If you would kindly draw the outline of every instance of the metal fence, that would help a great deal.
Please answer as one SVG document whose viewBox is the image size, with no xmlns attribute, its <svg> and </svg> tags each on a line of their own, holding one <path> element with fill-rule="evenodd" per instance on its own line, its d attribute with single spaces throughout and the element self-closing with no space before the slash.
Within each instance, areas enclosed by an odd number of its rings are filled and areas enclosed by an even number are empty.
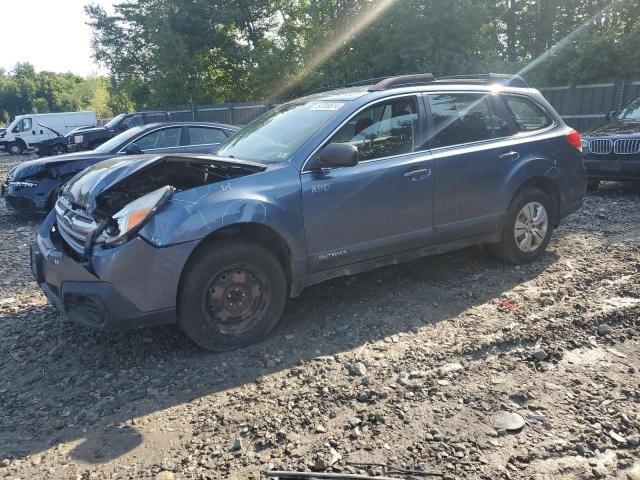
<svg viewBox="0 0 640 480">
<path fill-rule="evenodd" d="M 177 121 L 191 121 L 214 122 L 241 126 L 248 123 L 263 113 L 277 105 L 266 101 L 256 101 L 254 102 L 247 102 L 229 103 L 213 105 L 159 108 L 156 110 L 164 110 L 170 113 L 172 120 Z"/>
<path fill-rule="evenodd" d="M 607 113 L 614 110 L 619 110 L 634 97 L 640 94 L 640 80 L 633 80 L 627 79 L 602 83 L 568 86 L 540 87 L 541 92 L 560 114 L 567 124 L 578 130 L 583 131 L 604 121 Z M 215 105 L 172 107 L 159 109 L 169 111 L 174 121 L 193 121 L 216 122 L 243 126 L 278 104 L 265 101 L 229 103 Z"/>
<path fill-rule="evenodd" d="M 579 131 L 583 131 L 604 122 L 606 118 L 606 114 L 611 111 L 618 111 L 632 99 L 640 93 L 640 81 L 627 79 L 601 83 L 570 86 L 557 86 L 540 88 L 541 92 L 560 114 L 566 123 Z"/>
</svg>

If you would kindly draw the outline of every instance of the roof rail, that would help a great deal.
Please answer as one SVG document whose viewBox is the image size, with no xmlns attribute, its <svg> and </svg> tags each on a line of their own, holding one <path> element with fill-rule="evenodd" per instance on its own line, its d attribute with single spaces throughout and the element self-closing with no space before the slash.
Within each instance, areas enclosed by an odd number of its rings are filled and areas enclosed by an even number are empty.
<svg viewBox="0 0 640 480">
<path fill-rule="evenodd" d="M 371 92 L 380 91 L 407 86 L 422 85 L 428 84 L 433 82 L 436 78 L 430 73 L 426 73 L 422 74 L 408 75 L 390 77 L 380 81 L 367 90 Z"/>
<path fill-rule="evenodd" d="M 465 83 L 466 80 L 470 83 L 495 84 L 520 88 L 529 88 L 528 84 L 521 76 L 516 75 L 489 73 L 485 73 L 481 74 L 476 74 L 456 75 L 439 77 L 435 80 L 440 83 Z"/>
</svg>

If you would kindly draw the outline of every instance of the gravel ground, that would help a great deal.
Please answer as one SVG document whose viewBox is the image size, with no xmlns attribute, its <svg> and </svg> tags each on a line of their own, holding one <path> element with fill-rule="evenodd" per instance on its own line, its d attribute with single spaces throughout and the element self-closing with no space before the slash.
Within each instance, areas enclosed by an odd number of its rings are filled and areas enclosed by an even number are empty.
<svg viewBox="0 0 640 480">
<path fill-rule="evenodd" d="M 174 326 L 107 334 L 65 322 L 47 302 L 29 274 L 28 244 L 33 240 L 38 219 L 23 219 L 0 206 L 0 478 L 143 479 L 258 479 L 262 470 L 275 469 L 361 473 L 418 479 L 376 464 L 434 473 L 433 478 L 523 479 L 640 478 L 640 334 L 640 186 L 607 184 L 587 197 L 584 208 L 556 231 L 548 253 L 535 264 L 518 268 L 501 264 L 477 247 L 333 281 L 310 288 L 289 305 L 283 321 L 268 341 L 231 353 L 211 354 L 194 347 Z M 500 412 L 517 413 L 512 420 L 525 422 L 523 429 L 508 432 L 495 416 Z M 0 181 L 18 159 L 1 156 Z"/>
</svg>

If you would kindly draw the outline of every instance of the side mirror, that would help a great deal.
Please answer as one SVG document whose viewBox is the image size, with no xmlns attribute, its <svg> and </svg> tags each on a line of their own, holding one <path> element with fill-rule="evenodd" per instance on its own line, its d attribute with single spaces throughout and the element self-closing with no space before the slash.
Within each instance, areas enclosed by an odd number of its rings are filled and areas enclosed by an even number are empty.
<svg viewBox="0 0 640 480">
<path fill-rule="evenodd" d="M 609 111 L 606 115 L 606 119 L 608 120 L 612 120 L 611 119 L 616 117 L 618 113 L 619 112 L 615 110 L 611 110 L 613 111 Z"/>
<path fill-rule="evenodd" d="M 124 151 L 126 155 L 135 155 L 142 154 L 143 152 L 139 145 L 134 142 L 128 145 L 127 146 Z"/>
<path fill-rule="evenodd" d="M 122 131 L 126 131 L 128 129 L 128 125 L 125 123 L 120 123 L 116 128 L 116 130 Z"/>
<path fill-rule="evenodd" d="M 14 133 L 19 133 L 19 129 L 17 126 L 13 128 L 12 131 Z"/>
<path fill-rule="evenodd" d="M 357 165 L 359 160 L 359 156 L 357 148 L 352 145 L 340 143 L 332 143 L 325 146 L 320 152 L 315 163 L 314 167 L 318 168 L 329 167 L 351 167 Z"/>
</svg>

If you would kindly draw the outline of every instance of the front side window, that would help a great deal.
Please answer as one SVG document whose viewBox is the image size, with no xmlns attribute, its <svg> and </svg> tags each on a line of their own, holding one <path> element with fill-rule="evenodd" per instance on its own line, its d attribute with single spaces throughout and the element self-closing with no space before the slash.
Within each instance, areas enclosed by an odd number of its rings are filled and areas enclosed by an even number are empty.
<svg viewBox="0 0 640 480">
<path fill-rule="evenodd" d="M 119 150 L 121 146 L 130 139 L 139 134 L 146 127 L 136 127 L 136 128 L 128 130 L 119 134 L 97 147 L 94 151 L 98 153 L 112 153 Z"/>
<path fill-rule="evenodd" d="M 509 95 L 503 94 L 502 97 L 506 106 L 513 118 L 518 132 L 522 132 L 533 131 L 545 128 L 553 124 L 553 120 L 546 114 L 542 108 L 528 98 L 521 96 Z"/>
<path fill-rule="evenodd" d="M 433 121 L 433 125 L 428 135 L 433 148 L 444 147 L 486 140 L 494 138 L 495 121 L 492 117 L 487 95 L 471 93 L 444 93 L 427 95 Z"/>
<path fill-rule="evenodd" d="M 143 151 L 146 150 L 160 149 L 176 147 L 180 146 L 180 140 L 182 127 L 175 127 L 155 131 L 136 140 L 135 142 Z"/>
<path fill-rule="evenodd" d="M 224 142 L 227 137 L 220 129 L 201 127 L 189 127 L 189 145 L 197 145 L 218 144 Z"/>
<path fill-rule="evenodd" d="M 24 118 L 17 123 L 16 126 L 13 131 L 17 133 L 18 132 L 26 132 L 31 130 L 32 128 L 32 119 L 30 118 Z"/>
<path fill-rule="evenodd" d="M 366 109 L 355 116 L 334 135 L 329 143 L 346 143 L 354 146 L 358 149 L 360 161 L 368 160 L 409 153 L 414 150 L 414 140 L 417 136 L 418 126 L 418 114 L 416 97 L 405 97 L 374 105 Z"/>
</svg>

